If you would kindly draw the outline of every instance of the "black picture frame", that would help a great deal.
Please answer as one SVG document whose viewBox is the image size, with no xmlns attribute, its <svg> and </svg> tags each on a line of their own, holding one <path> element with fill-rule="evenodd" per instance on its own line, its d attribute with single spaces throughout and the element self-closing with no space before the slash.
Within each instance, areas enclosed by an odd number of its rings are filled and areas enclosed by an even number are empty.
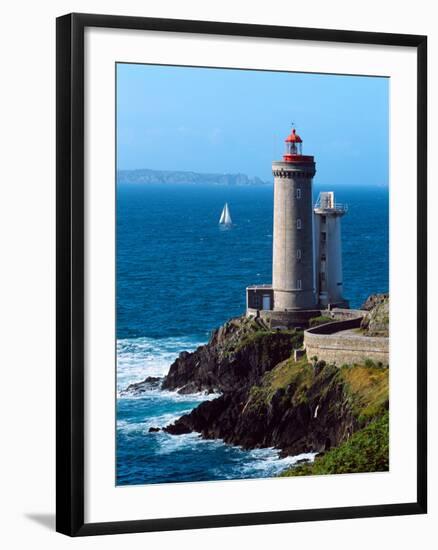
<svg viewBox="0 0 438 550">
<path fill-rule="evenodd" d="M 57 467 L 56 530 L 70 536 L 76 536 L 284 523 L 427 513 L 427 417 L 426 413 L 427 363 L 426 309 L 427 305 L 426 241 L 427 237 L 426 179 L 427 153 L 427 40 L 426 36 L 213 22 L 72 13 L 58 18 L 56 51 L 57 61 L 57 98 L 56 103 L 57 133 L 56 168 L 57 188 L 57 358 L 56 385 L 57 397 L 56 452 Z M 286 511 L 93 523 L 84 523 L 84 199 L 84 31 L 85 27 L 98 27 L 254 37 L 411 47 L 416 49 L 418 65 L 417 78 L 417 218 L 418 222 L 417 261 L 418 288 L 417 349 L 417 498 L 415 502 L 394 504 Z"/>
</svg>

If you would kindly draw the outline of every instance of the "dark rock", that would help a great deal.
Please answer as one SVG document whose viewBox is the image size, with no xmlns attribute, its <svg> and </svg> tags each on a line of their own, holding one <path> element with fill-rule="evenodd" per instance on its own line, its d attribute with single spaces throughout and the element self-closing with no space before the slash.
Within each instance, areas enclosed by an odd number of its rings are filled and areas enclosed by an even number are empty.
<svg viewBox="0 0 438 550">
<path fill-rule="evenodd" d="M 145 383 L 154 384 L 158 384 L 160 382 L 161 378 L 159 377 L 154 377 L 148 376 L 144 381 Z"/>
<path fill-rule="evenodd" d="M 154 389 L 158 389 L 160 386 L 162 378 L 158 377 L 153 377 L 149 376 L 143 381 L 131 384 L 124 390 L 123 389 L 122 395 L 130 394 L 129 395 L 137 396 L 142 394 L 149 390 Z"/>
<path fill-rule="evenodd" d="M 162 384 L 162 389 L 175 390 L 182 394 L 201 392 L 224 392 L 233 391 L 237 388 L 249 387 L 257 383 L 266 371 L 270 370 L 279 362 L 290 356 L 294 347 L 301 343 L 302 337 L 300 333 L 270 331 L 259 321 L 255 319 L 239 318 L 230 321 L 214 332 L 208 344 L 200 347 L 193 353 L 183 352 L 170 367 L 169 372 Z"/>
<path fill-rule="evenodd" d="M 159 432 L 160 430 L 160 428 L 156 427 L 150 427 L 148 431 L 151 433 Z"/>
<path fill-rule="evenodd" d="M 294 455 L 306 452 L 323 453 L 345 441 L 359 428 L 358 416 L 354 408 L 355 402 L 338 368 L 318 361 L 313 368 L 304 362 L 294 363 L 290 358 L 292 351 L 302 344 L 302 334 L 291 331 L 270 331 L 253 319 L 234 319 L 214 332 L 208 344 L 199 348 L 195 352 L 181 354 L 171 367 L 162 387 L 169 390 L 177 390 L 182 393 L 220 391 L 221 395 L 215 399 L 203 403 L 162 430 L 175 435 L 197 432 L 205 439 L 221 439 L 226 443 L 238 445 L 245 449 L 269 447 L 277 448 L 282 456 Z M 290 374 L 289 368 L 295 369 L 294 376 Z M 270 372 L 278 366 L 275 374 Z"/>
<path fill-rule="evenodd" d="M 190 433 L 194 430 L 184 423 L 184 417 L 182 417 L 174 424 L 170 425 L 163 428 L 163 431 L 173 435 L 180 435 Z"/>
<path fill-rule="evenodd" d="M 297 403 L 297 395 L 301 390 L 297 385 L 291 384 L 285 389 L 281 388 L 276 391 L 268 402 L 254 405 L 249 388 L 238 389 L 225 393 L 216 399 L 204 402 L 188 414 L 180 418 L 172 425 L 165 428 L 167 432 L 174 434 L 198 432 L 206 439 L 222 439 L 227 443 L 238 445 L 246 449 L 265 447 L 274 447 L 281 450 L 281 457 L 308 452 L 320 452 L 347 439 L 348 434 L 357 430 L 358 422 L 353 413 L 350 400 L 344 395 L 344 386 L 336 381 L 337 369 L 330 367 L 322 367 L 320 374 L 316 376 L 314 382 L 307 392 L 307 400 Z M 318 405 L 317 419 L 313 415 Z"/>
</svg>

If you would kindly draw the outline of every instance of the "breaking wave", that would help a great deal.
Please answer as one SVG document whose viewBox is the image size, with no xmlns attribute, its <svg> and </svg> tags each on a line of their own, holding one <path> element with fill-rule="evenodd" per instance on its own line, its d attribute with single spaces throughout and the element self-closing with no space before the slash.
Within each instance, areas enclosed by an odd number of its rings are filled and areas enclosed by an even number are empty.
<svg viewBox="0 0 438 550">
<path fill-rule="evenodd" d="M 173 337 L 157 339 L 147 337 L 142 337 L 138 338 L 133 338 L 119 339 L 117 342 L 117 385 L 119 392 L 134 382 L 139 382 L 148 376 L 161 377 L 166 375 L 170 366 L 178 356 L 182 350 L 192 351 L 206 342 L 196 338 L 186 337 Z"/>
</svg>

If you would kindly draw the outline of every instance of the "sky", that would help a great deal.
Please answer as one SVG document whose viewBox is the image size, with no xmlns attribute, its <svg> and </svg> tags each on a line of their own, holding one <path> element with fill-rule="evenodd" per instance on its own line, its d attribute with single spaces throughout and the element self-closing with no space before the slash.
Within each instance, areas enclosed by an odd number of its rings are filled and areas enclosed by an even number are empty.
<svg viewBox="0 0 438 550">
<path fill-rule="evenodd" d="M 161 170 L 182 170 L 213 173 L 242 173 L 272 181 L 271 164 L 273 160 L 280 160 L 284 152 L 284 140 L 290 132 L 292 123 L 303 140 L 303 154 L 315 155 L 316 169 L 315 183 L 338 185 L 383 186 L 388 185 L 389 109 L 389 82 L 388 78 L 206 68 L 176 67 L 118 63 L 117 68 L 117 166 L 118 170 L 147 168 Z"/>
</svg>

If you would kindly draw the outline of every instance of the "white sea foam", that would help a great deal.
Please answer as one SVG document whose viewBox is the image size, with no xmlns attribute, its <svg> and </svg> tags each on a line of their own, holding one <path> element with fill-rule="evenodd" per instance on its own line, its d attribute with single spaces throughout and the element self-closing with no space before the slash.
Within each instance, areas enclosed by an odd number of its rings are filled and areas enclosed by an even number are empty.
<svg viewBox="0 0 438 550">
<path fill-rule="evenodd" d="M 161 428 L 175 422 L 181 416 L 190 412 L 192 409 L 180 410 L 176 413 L 166 413 L 159 415 L 146 417 L 144 421 L 136 422 L 129 422 L 125 420 L 117 420 L 117 429 L 126 434 L 137 432 L 144 434 L 149 433 L 149 428 L 153 427 L 157 427 Z"/>
<path fill-rule="evenodd" d="M 160 455 L 169 455 L 188 448 L 193 448 L 203 441 L 198 433 L 193 432 L 193 433 L 179 435 L 177 436 L 171 435 L 165 432 L 161 432 L 162 437 L 157 440 L 159 444 L 155 452 Z M 198 450 L 201 452 L 201 449 Z"/>
<path fill-rule="evenodd" d="M 117 386 L 119 390 L 123 390 L 131 383 L 140 381 L 144 379 L 148 376 L 161 377 L 166 375 L 170 366 L 178 356 L 181 351 L 192 351 L 205 342 L 189 337 L 174 337 L 158 339 L 146 337 L 137 338 L 119 339 L 117 342 Z"/>
<path fill-rule="evenodd" d="M 120 400 L 139 400 L 135 407 L 137 417 L 131 420 L 119 419 L 117 423 L 117 430 L 128 436 L 152 437 L 155 453 L 163 457 L 179 453 L 184 450 L 191 449 L 202 456 L 213 456 L 217 453 L 225 452 L 228 462 L 212 468 L 212 479 L 230 479 L 254 477 L 274 477 L 283 470 L 303 459 L 313 461 L 315 453 L 307 453 L 280 459 L 278 450 L 271 448 L 246 451 L 226 444 L 221 440 L 208 440 L 201 438 L 197 432 L 175 436 L 162 431 L 149 433 L 151 427 L 162 427 L 172 424 L 183 415 L 189 413 L 196 404 L 206 400 L 215 399 L 219 395 L 202 393 L 181 395 L 176 392 L 162 391 L 158 388 L 150 388 L 140 395 L 121 393 L 129 384 L 141 381 L 150 376 L 162 377 L 167 374 L 169 367 L 183 350 L 192 351 L 205 342 L 189 337 L 155 339 L 145 338 L 122 339 L 117 341 L 117 384 Z M 137 413 L 145 405 L 144 418 Z M 124 406 L 130 406 L 126 401 Z"/>
<path fill-rule="evenodd" d="M 270 448 L 246 450 L 225 443 L 220 439 L 203 439 L 197 432 L 175 436 L 162 432 L 162 436 L 157 441 L 159 445 L 155 452 L 161 455 L 169 455 L 188 448 L 195 450 L 202 455 L 206 452 L 211 453 L 220 448 L 228 448 L 232 454 L 230 458 L 234 466 L 230 469 L 230 462 L 226 468 L 222 466 L 212 470 L 213 478 L 232 479 L 254 477 L 274 477 L 287 468 L 294 465 L 303 460 L 313 462 L 317 453 L 302 453 L 297 455 L 280 458 L 278 449 Z"/>
<path fill-rule="evenodd" d="M 317 453 L 303 453 L 298 455 L 279 458 L 279 450 L 272 448 L 266 448 L 262 449 L 256 449 L 249 451 L 242 451 L 243 455 L 239 461 L 226 477 L 233 480 L 237 477 L 245 478 L 250 477 L 274 477 L 287 468 L 297 463 L 303 459 L 312 463 Z M 236 476 L 236 471 L 240 472 L 240 475 Z"/>
<path fill-rule="evenodd" d="M 200 392 L 184 394 L 180 394 L 176 391 L 162 390 L 158 387 L 144 390 L 141 394 L 134 391 L 127 391 L 123 386 L 118 391 L 117 395 L 118 399 L 139 400 L 146 399 L 151 402 L 155 401 L 161 403 L 166 400 L 171 402 L 182 403 L 189 402 L 194 404 L 209 400 L 213 400 L 221 395 L 220 393 L 212 393 Z"/>
<path fill-rule="evenodd" d="M 298 455 L 279 458 L 278 450 L 271 448 L 265 449 L 256 449 L 250 452 L 253 458 L 257 459 L 257 462 L 252 462 L 249 464 L 243 464 L 243 470 L 249 468 L 252 470 L 258 470 L 273 474 L 293 465 L 302 460 L 313 462 L 313 461 L 317 453 L 302 453 Z"/>
</svg>

